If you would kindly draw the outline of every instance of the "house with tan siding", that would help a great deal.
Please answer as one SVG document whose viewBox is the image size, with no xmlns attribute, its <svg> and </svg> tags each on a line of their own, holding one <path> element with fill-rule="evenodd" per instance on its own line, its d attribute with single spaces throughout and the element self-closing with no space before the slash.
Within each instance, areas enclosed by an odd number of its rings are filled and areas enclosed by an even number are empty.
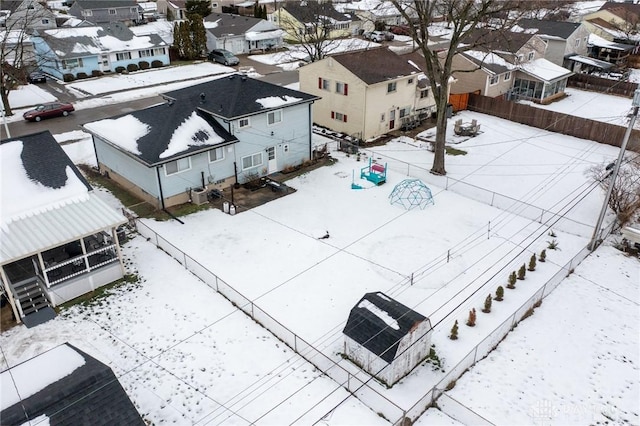
<svg viewBox="0 0 640 426">
<path fill-rule="evenodd" d="M 300 90 L 322 98 L 314 104 L 313 121 L 319 125 L 364 140 L 371 140 L 394 130 L 400 129 L 408 122 L 425 118 L 435 112 L 435 101 L 428 79 L 418 65 L 418 61 L 398 55 L 386 48 L 376 48 L 335 55 L 307 65 L 299 69 Z"/>
</svg>

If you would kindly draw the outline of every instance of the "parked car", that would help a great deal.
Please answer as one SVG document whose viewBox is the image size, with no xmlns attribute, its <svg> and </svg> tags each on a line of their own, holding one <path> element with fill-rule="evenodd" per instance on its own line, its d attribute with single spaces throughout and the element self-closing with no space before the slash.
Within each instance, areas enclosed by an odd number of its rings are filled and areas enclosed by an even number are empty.
<svg viewBox="0 0 640 426">
<path fill-rule="evenodd" d="M 393 25 L 389 27 L 389 31 L 394 34 L 399 35 L 406 35 L 406 36 L 410 35 L 410 30 L 408 26 L 402 25 Z"/>
<path fill-rule="evenodd" d="M 38 71 L 33 71 L 35 72 L 31 72 L 28 76 L 27 79 L 29 83 L 46 83 L 46 75 Z"/>
<path fill-rule="evenodd" d="M 232 65 L 239 65 L 239 59 L 229 51 L 222 49 L 213 49 L 208 55 L 208 59 L 225 65 L 227 66 Z"/>
<path fill-rule="evenodd" d="M 367 38 L 375 42 L 390 41 L 394 38 L 393 34 L 387 31 L 374 31 L 367 35 L 369 36 L 364 38 Z"/>
<path fill-rule="evenodd" d="M 72 104 L 68 103 L 58 102 L 52 102 L 50 103 L 46 103 L 39 105 L 34 109 L 28 111 L 23 114 L 23 119 L 30 121 L 34 121 L 38 122 L 45 118 L 60 116 L 67 116 L 75 110 Z"/>
</svg>

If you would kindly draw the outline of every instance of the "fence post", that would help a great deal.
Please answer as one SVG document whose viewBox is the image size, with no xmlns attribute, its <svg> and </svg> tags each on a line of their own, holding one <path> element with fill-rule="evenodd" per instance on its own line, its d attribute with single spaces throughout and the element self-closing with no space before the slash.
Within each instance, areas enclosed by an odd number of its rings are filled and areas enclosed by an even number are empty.
<svg viewBox="0 0 640 426">
<path fill-rule="evenodd" d="M 492 206 L 494 205 L 495 193 L 496 192 L 492 192 L 492 196 L 491 203 L 490 205 Z"/>
<path fill-rule="evenodd" d="M 488 221 L 487 235 L 487 239 L 490 239 L 490 221 Z"/>
<path fill-rule="evenodd" d="M 187 257 L 185 252 L 181 252 L 183 253 L 183 258 L 184 264 L 183 262 L 185 269 L 188 269 L 187 264 Z"/>
<path fill-rule="evenodd" d="M 450 249 L 448 249 L 447 252 L 447 263 L 449 263 L 450 255 Z"/>
</svg>

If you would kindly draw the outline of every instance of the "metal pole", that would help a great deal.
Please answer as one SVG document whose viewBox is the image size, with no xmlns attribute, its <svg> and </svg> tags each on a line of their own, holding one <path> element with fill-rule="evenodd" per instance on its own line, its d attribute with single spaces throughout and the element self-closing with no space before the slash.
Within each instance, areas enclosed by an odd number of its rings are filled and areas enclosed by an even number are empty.
<svg viewBox="0 0 640 426">
<path fill-rule="evenodd" d="M 608 188 L 593 234 L 592 238 L 589 245 L 589 250 L 594 251 L 597 246 L 598 239 L 600 231 L 608 205 L 622 161 L 624 157 L 625 150 L 637 117 L 640 105 L 640 89 L 636 89 L 633 100 L 633 110 L 630 121 L 624 136 L 620 149 L 619 155 L 612 173 L 608 176 L 610 180 Z"/>
</svg>

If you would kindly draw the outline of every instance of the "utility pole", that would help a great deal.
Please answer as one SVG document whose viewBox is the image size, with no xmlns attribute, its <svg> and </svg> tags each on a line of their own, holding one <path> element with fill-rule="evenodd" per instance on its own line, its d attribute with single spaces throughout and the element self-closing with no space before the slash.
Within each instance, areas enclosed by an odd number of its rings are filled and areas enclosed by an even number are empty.
<svg viewBox="0 0 640 426">
<path fill-rule="evenodd" d="M 633 98 L 633 109 L 628 127 L 625 133 L 620 149 L 618 157 L 612 172 L 608 175 L 610 180 L 607 192 L 590 242 L 589 247 L 590 251 L 594 251 L 598 244 L 600 233 L 600 229 L 602 225 L 617 176 L 624 157 L 625 150 L 636 120 L 640 106 L 640 89 L 636 89 Z"/>
</svg>

